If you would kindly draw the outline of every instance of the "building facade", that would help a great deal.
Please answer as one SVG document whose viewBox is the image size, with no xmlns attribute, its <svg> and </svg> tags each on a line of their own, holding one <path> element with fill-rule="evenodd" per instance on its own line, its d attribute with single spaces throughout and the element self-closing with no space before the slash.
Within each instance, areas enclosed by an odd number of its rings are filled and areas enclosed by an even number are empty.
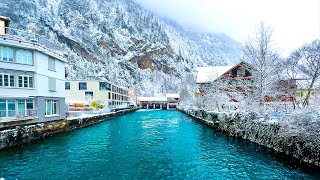
<svg viewBox="0 0 320 180">
<path fill-rule="evenodd" d="M 231 66 L 222 66 L 206 67 L 202 67 L 198 68 L 198 71 L 196 83 L 199 85 L 199 90 L 196 92 L 197 96 L 203 96 L 206 92 L 211 91 L 213 86 L 215 87 L 219 87 L 219 90 L 232 93 L 232 92 L 241 93 L 247 93 L 253 91 L 253 80 L 252 73 L 253 67 L 249 64 L 243 61 L 238 64 Z M 233 101 L 232 97 L 230 97 Z"/>
<path fill-rule="evenodd" d="M 174 108 L 174 109 L 178 107 L 180 103 L 180 94 L 176 94 L 172 93 L 170 94 L 166 94 L 166 97 L 168 101 L 168 106 L 169 110 L 170 108 Z"/>
<path fill-rule="evenodd" d="M 130 103 L 130 99 L 128 93 L 128 89 L 116 85 L 106 81 L 92 80 L 71 80 L 65 82 L 66 101 L 69 103 L 80 103 L 85 104 L 91 100 L 98 100 L 104 102 L 105 108 L 118 106 L 123 105 L 127 105 Z"/>
<path fill-rule="evenodd" d="M 41 122 L 63 119 L 66 117 L 65 94 L 64 88 L 65 68 L 65 64 L 67 61 L 64 55 L 46 47 L 34 41 L 27 40 L 22 37 L 12 36 L 5 33 L 0 36 L 0 121 L 6 121 L 30 119 L 37 120 Z M 5 32 L 8 30 L 4 30 L 1 32 Z"/>
<path fill-rule="evenodd" d="M 137 105 L 141 107 L 143 109 L 165 109 L 165 110 L 169 108 L 168 105 L 169 105 L 168 100 L 166 97 L 138 97 L 137 100 Z"/>
</svg>

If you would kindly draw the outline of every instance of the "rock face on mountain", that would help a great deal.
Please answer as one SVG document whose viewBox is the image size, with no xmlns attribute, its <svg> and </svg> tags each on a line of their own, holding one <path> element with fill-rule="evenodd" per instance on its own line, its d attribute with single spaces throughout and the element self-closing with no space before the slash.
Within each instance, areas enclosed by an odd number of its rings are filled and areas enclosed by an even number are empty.
<svg viewBox="0 0 320 180">
<path fill-rule="evenodd" d="M 173 22 L 160 17 L 145 9 L 132 0 L 12 0 L 0 3 L 1 15 L 10 17 L 12 20 L 11 27 L 15 28 L 32 30 L 63 46 L 69 54 L 69 63 L 66 70 L 67 78 L 84 78 L 91 76 L 109 80 L 132 88 L 139 87 L 143 89 L 148 89 L 152 87 L 152 91 L 179 91 L 179 83 L 189 78 L 197 66 L 218 65 L 228 64 L 238 60 L 241 47 L 239 43 L 224 35 L 200 33 L 190 31 Z"/>
</svg>

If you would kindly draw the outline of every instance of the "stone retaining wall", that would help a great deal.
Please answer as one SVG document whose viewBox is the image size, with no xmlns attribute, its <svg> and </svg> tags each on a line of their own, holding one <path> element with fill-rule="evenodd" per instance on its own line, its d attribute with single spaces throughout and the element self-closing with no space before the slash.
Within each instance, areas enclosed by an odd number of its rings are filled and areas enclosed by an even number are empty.
<svg viewBox="0 0 320 180">
<path fill-rule="evenodd" d="M 228 135 L 242 138 L 274 150 L 274 151 L 285 154 L 286 156 L 291 157 L 297 162 L 313 166 L 314 165 L 320 167 L 320 134 L 310 134 L 306 135 L 302 134 L 291 134 L 286 132 L 288 128 L 278 123 L 274 123 L 262 120 L 258 118 L 255 114 L 228 113 L 220 113 L 208 112 L 201 110 L 191 110 L 187 111 L 180 109 L 180 111 L 195 118 L 208 125 L 222 131 L 226 132 Z"/>
<path fill-rule="evenodd" d="M 54 121 L 41 123 L 34 123 L 26 125 L 21 125 L 13 127 L 9 127 L 0 131 L 0 150 L 14 146 L 20 145 L 26 143 L 42 138 L 48 137 L 58 133 L 72 130 L 83 127 L 89 126 L 115 117 L 133 112 L 138 109 L 129 109 L 127 110 L 123 110 L 112 113 L 105 114 L 93 116 L 94 117 L 75 118 L 68 120 L 67 119 L 63 120 Z"/>
</svg>

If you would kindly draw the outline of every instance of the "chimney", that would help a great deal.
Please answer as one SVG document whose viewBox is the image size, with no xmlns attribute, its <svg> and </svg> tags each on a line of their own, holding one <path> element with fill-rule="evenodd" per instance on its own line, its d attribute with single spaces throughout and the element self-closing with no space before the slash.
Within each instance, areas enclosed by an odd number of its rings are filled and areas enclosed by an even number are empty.
<svg viewBox="0 0 320 180">
<path fill-rule="evenodd" d="M 7 17 L 1 16 L 0 17 L 0 35 L 3 35 L 8 34 L 9 27 L 11 19 Z"/>
</svg>

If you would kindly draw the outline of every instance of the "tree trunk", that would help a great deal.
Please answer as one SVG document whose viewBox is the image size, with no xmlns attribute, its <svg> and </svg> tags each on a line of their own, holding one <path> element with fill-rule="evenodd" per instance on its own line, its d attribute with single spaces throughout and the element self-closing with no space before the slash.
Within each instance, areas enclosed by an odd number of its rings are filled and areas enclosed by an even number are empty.
<svg viewBox="0 0 320 180">
<path fill-rule="evenodd" d="M 305 101 L 303 102 L 303 106 L 308 106 L 309 104 L 309 98 L 311 90 L 312 89 L 316 79 L 315 76 L 314 76 L 310 85 L 308 89 L 307 95 Z"/>
</svg>

